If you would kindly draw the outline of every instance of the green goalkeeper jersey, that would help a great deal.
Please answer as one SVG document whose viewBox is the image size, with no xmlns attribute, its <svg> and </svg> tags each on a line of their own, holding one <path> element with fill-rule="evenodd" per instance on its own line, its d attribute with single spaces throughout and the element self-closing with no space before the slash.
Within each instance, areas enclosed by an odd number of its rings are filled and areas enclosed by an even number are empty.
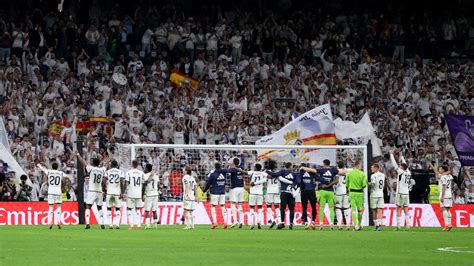
<svg viewBox="0 0 474 266">
<path fill-rule="evenodd" d="M 350 190 L 361 190 L 367 186 L 366 176 L 362 171 L 358 169 L 355 169 L 351 171 L 346 175 L 346 180 L 347 188 Z"/>
</svg>

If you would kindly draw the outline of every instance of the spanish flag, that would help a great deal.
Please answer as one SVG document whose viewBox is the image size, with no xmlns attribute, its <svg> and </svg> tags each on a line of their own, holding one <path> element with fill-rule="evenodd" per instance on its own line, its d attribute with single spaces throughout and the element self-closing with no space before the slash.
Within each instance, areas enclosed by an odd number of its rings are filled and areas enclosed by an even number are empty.
<svg viewBox="0 0 474 266">
<path fill-rule="evenodd" d="M 89 121 L 85 121 L 77 122 L 76 125 L 76 132 L 78 133 L 82 131 L 87 129 L 91 129 L 100 124 L 101 125 L 105 125 L 106 127 L 105 126 L 106 133 L 109 133 L 113 131 L 113 129 L 111 126 L 114 122 L 115 121 L 111 118 L 107 117 L 91 117 L 90 116 Z M 70 125 L 72 123 L 68 121 L 55 121 L 53 122 L 52 122 L 49 128 L 49 134 L 52 136 L 60 135 L 63 128 Z"/>
<path fill-rule="evenodd" d="M 173 70 L 172 69 L 171 74 L 169 79 L 173 86 L 177 87 L 177 88 L 181 87 L 184 82 L 189 82 L 189 83 L 193 89 L 197 89 L 199 85 L 199 81 L 188 76 L 182 73 L 177 70 Z"/>
</svg>

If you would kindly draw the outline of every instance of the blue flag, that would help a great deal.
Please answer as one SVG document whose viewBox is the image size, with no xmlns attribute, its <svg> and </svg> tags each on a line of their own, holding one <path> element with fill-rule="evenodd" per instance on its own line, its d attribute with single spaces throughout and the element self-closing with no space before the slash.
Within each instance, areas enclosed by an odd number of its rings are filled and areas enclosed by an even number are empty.
<svg viewBox="0 0 474 266">
<path fill-rule="evenodd" d="M 460 161 L 463 166 L 474 166 L 474 116 L 456 115 L 445 115 L 445 119 L 447 123 L 451 138 L 457 154 Z"/>
</svg>

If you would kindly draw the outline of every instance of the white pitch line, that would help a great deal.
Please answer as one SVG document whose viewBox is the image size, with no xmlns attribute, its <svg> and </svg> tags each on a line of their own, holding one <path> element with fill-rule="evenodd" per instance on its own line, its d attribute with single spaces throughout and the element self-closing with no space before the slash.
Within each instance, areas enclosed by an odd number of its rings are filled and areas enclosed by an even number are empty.
<svg viewBox="0 0 474 266">
<path fill-rule="evenodd" d="M 472 250 L 458 250 L 461 249 L 466 249 L 470 247 L 444 247 L 442 248 L 438 248 L 439 251 L 447 252 L 462 253 L 474 253 L 474 251 Z"/>
</svg>

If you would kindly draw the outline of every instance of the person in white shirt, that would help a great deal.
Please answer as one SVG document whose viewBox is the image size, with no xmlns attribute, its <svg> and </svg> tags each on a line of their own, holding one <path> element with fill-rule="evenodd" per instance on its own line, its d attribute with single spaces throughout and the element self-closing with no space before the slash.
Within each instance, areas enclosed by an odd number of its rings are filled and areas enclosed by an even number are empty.
<svg viewBox="0 0 474 266">
<path fill-rule="evenodd" d="M 444 226 L 443 231 L 450 231 L 452 228 L 452 216 L 450 210 L 453 204 L 453 195 L 452 191 L 453 183 L 453 178 L 449 170 L 448 166 L 438 166 L 437 171 L 434 167 L 433 169 L 435 172 L 439 181 L 440 201 L 440 208 L 441 206 L 444 222 Z"/>
<path fill-rule="evenodd" d="M 137 217 L 135 224 L 139 230 L 141 227 L 141 208 L 143 208 L 143 190 L 142 190 L 145 179 L 145 175 L 142 171 L 138 169 L 138 161 L 134 160 L 132 162 L 132 168 L 126 173 L 125 186 L 124 190 L 127 191 L 127 201 L 128 217 L 130 229 L 134 229 L 133 218 L 133 212 L 135 211 Z"/>
<path fill-rule="evenodd" d="M 249 225 L 251 225 L 251 229 L 254 229 L 256 223 L 258 229 L 261 229 L 261 225 L 263 218 L 263 211 L 262 207 L 263 201 L 263 184 L 267 183 L 267 178 L 268 174 L 262 171 L 262 165 L 256 162 L 255 167 L 255 171 L 250 171 L 245 174 L 250 176 L 249 202 L 250 212 Z M 254 209 L 256 205 L 258 210 L 256 219 L 253 217 L 255 216 Z"/>
<path fill-rule="evenodd" d="M 63 172 L 58 170 L 60 165 L 56 162 L 53 162 L 51 166 L 53 168 L 50 170 L 46 169 L 45 167 L 38 163 L 37 166 L 41 171 L 47 175 L 48 195 L 48 203 L 49 207 L 48 212 L 48 221 L 49 229 L 52 229 L 53 224 L 57 224 L 59 230 L 62 228 L 61 217 L 61 213 L 62 193 L 61 189 L 63 180 L 67 177 Z M 53 222 L 53 215 L 54 205 L 56 205 L 56 218 Z"/>
<path fill-rule="evenodd" d="M 122 185 L 125 176 L 124 172 L 118 169 L 118 163 L 116 160 L 112 160 L 110 169 L 106 171 L 105 179 L 107 184 L 107 194 L 106 198 L 107 208 L 107 214 L 109 222 L 109 228 L 112 229 L 114 224 L 114 219 L 112 216 L 112 208 L 115 208 L 116 229 L 119 229 L 120 223 L 120 217 L 121 199 L 123 198 Z"/>
<path fill-rule="evenodd" d="M 409 204 L 409 187 L 411 183 L 411 172 L 408 168 L 408 166 L 401 152 L 399 154 L 401 163 L 400 166 L 397 163 L 394 156 L 394 150 L 390 150 L 390 156 L 391 162 L 398 175 L 396 194 L 396 199 L 397 223 L 397 231 L 401 230 L 401 214 L 402 208 L 404 211 L 407 228 L 411 228 L 411 223 L 408 211 Z"/>
<path fill-rule="evenodd" d="M 157 211 L 158 207 L 158 201 L 159 191 L 158 193 L 159 185 L 159 176 L 154 172 L 152 168 L 153 168 L 152 164 L 146 164 L 145 169 L 146 172 L 145 177 L 145 200 L 144 204 L 145 216 L 145 228 L 148 229 L 150 228 L 151 219 L 150 215 L 150 211 L 154 212 L 153 213 L 154 225 L 156 229 L 158 222 L 159 224 Z"/>
<path fill-rule="evenodd" d="M 383 216 L 382 211 L 384 206 L 384 202 L 383 191 L 385 183 L 385 174 L 380 172 L 380 166 L 375 162 L 371 167 L 372 174 L 370 179 L 369 186 L 371 190 L 370 199 L 370 206 L 373 211 L 373 218 L 376 232 L 381 230 Z"/>
<path fill-rule="evenodd" d="M 80 153 L 76 151 L 76 155 L 80 162 L 86 167 L 86 171 L 88 175 L 88 189 L 87 194 L 86 201 L 85 219 L 86 225 L 85 229 L 90 229 L 90 209 L 95 202 L 99 213 L 99 217 L 97 219 L 99 226 L 100 224 L 101 229 L 106 229 L 103 223 L 103 219 L 102 204 L 103 206 L 102 185 L 103 181 L 106 174 L 106 169 L 100 166 L 101 163 L 99 158 L 92 158 L 91 163 L 93 164 L 89 165 L 87 162 L 80 154 Z M 104 161 L 104 163 L 108 163 L 108 161 Z"/>
<path fill-rule="evenodd" d="M 232 61 L 234 64 L 238 64 L 240 60 L 242 49 L 242 37 L 239 32 L 240 31 L 236 31 L 235 35 L 230 39 L 230 42 L 232 46 Z"/>
<path fill-rule="evenodd" d="M 197 184 L 195 178 L 191 175 L 192 171 L 190 166 L 186 165 L 183 170 L 184 176 L 182 180 L 183 190 L 183 207 L 185 211 L 185 217 L 186 227 L 183 229 L 194 229 L 194 219 L 193 212 L 195 209 L 195 201 L 198 197 L 197 192 Z"/>
<path fill-rule="evenodd" d="M 142 44 L 142 51 L 146 54 L 144 55 L 148 55 L 151 51 L 152 38 L 154 35 L 154 33 L 149 26 L 142 36 L 141 42 Z"/>
</svg>

